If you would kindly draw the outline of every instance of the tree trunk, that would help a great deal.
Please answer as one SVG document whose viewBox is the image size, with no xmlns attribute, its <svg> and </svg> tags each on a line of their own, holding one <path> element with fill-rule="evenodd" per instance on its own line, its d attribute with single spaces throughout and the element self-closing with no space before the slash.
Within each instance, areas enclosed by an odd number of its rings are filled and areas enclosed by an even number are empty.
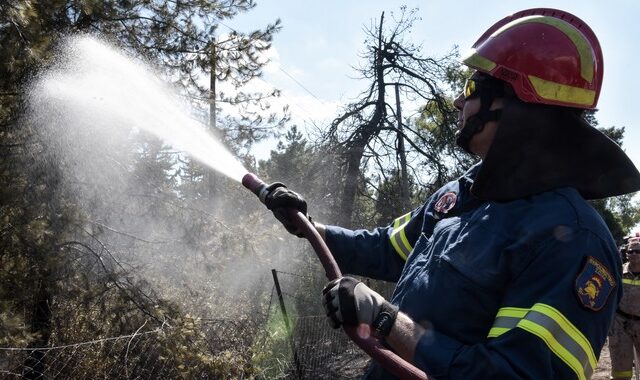
<svg viewBox="0 0 640 380">
<path fill-rule="evenodd" d="M 360 174 L 360 165 L 363 154 L 364 153 L 365 141 L 361 140 L 360 142 L 350 147 L 346 154 L 346 170 L 342 197 L 340 207 L 337 213 L 337 224 L 346 228 L 352 228 L 352 219 L 354 208 L 354 204 L 356 196 Z"/>
<path fill-rule="evenodd" d="M 346 166 L 347 170 L 343 190 L 340 210 L 338 210 L 338 224 L 346 228 L 351 228 L 354 206 L 360 173 L 360 166 L 366 145 L 377 134 L 386 114 L 385 109 L 385 93 L 384 70 L 383 64 L 384 58 L 382 51 L 384 44 L 382 36 L 382 29 L 384 17 L 384 11 L 381 16 L 380 23 L 378 41 L 375 60 L 375 77 L 377 93 L 375 108 L 370 120 L 364 125 L 360 127 L 360 131 L 355 138 L 349 145 L 346 155 Z"/>
</svg>

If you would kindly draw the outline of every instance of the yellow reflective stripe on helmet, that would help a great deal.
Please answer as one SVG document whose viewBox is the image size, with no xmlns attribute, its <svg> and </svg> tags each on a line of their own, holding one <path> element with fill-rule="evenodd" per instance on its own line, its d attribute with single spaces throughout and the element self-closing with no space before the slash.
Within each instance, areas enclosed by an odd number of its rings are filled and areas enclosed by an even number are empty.
<svg viewBox="0 0 640 380">
<path fill-rule="evenodd" d="M 596 93 L 595 91 L 561 84 L 554 82 L 545 80 L 531 75 L 529 75 L 528 78 L 539 96 L 545 99 L 559 101 L 576 104 L 577 105 L 584 105 L 588 106 L 594 104 Z"/>
<path fill-rule="evenodd" d="M 594 59 L 592 50 L 589 43 L 584 35 L 575 28 L 566 22 L 554 17 L 537 15 L 523 17 L 506 24 L 494 32 L 491 37 L 495 37 L 511 27 L 527 23 L 541 23 L 552 26 L 564 33 L 573 43 L 580 57 L 580 64 L 581 76 L 591 84 L 594 78 Z"/>
<path fill-rule="evenodd" d="M 393 247 L 398 255 L 405 261 L 413 248 L 409 242 L 406 236 L 404 229 L 412 217 L 410 212 L 394 220 L 393 229 L 390 236 L 390 240 Z"/>
<path fill-rule="evenodd" d="M 636 280 L 623 278 L 622 281 L 625 284 L 635 285 L 636 286 L 640 285 L 640 280 Z"/>
<path fill-rule="evenodd" d="M 629 371 L 613 371 L 612 370 L 611 375 L 613 379 L 620 378 L 631 378 L 633 375 L 633 371 L 631 370 L 627 370 Z"/>
<path fill-rule="evenodd" d="M 557 356 L 575 372 L 579 379 L 589 379 L 597 364 L 597 361 L 591 345 L 584 335 L 557 310 L 549 305 L 537 304 L 530 309 L 514 308 L 503 308 L 499 310 L 492 328 L 487 337 L 494 338 L 516 327 L 520 328 L 537 336 L 544 341 L 552 352 Z"/>
<path fill-rule="evenodd" d="M 472 48 L 464 55 L 462 61 L 465 65 L 483 70 L 487 72 L 491 72 L 496 66 L 496 63 L 478 54 L 476 50 Z"/>
</svg>

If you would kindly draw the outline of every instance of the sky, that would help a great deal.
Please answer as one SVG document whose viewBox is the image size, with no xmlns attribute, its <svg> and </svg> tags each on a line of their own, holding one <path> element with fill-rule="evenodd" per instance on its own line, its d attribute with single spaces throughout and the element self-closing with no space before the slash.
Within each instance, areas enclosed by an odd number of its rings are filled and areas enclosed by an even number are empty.
<svg viewBox="0 0 640 380">
<path fill-rule="evenodd" d="M 303 1 L 297 0 L 257 0 L 257 7 L 225 24 L 229 27 L 245 32 L 263 27 L 279 18 L 282 23 L 282 30 L 274 36 L 273 47 L 269 53 L 270 62 L 256 88 L 266 90 L 277 88 L 283 92 L 279 102 L 289 105 L 293 122 L 302 127 L 314 125 L 326 126 L 339 112 L 339 107 L 350 102 L 366 87 L 367 83 L 356 79 L 357 73 L 354 68 L 362 62 L 360 55 L 364 51 L 365 29 L 377 22 L 384 10 L 386 20 L 390 20 L 392 13 L 398 15 L 402 4 L 409 9 L 417 8 L 419 20 L 414 23 L 410 39 L 415 45 L 422 45 L 423 54 L 434 57 L 445 55 L 457 46 L 460 53 L 464 53 L 486 29 L 502 18 L 520 10 L 543 7 L 559 9 L 572 13 L 587 23 L 598 37 L 604 56 L 604 78 L 596 115 L 600 127 L 626 127 L 623 148 L 636 166 L 640 169 L 640 128 L 635 121 L 640 104 L 632 94 L 633 89 L 640 89 L 640 78 L 638 62 L 640 58 L 640 24 L 637 17 L 640 12 L 640 1 L 634 0 L 598 1 L 594 0 L 485 1 L 481 7 L 476 0 L 446 1 L 442 0 L 420 1 L 370 0 L 364 1 L 344 0 Z M 270 141 L 258 145 L 252 153 L 260 159 L 266 159 L 276 142 Z M 640 201 L 640 192 L 634 198 Z M 633 230 L 640 231 L 640 224 Z"/>
<path fill-rule="evenodd" d="M 379 20 L 381 12 L 385 11 L 385 19 L 389 20 L 392 12 L 399 14 L 400 7 L 417 8 L 420 20 L 415 23 L 411 33 L 412 42 L 423 45 L 423 54 L 436 57 L 446 54 L 457 45 L 461 54 L 468 49 L 479 36 L 495 22 L 505 16 L 524 9 L 539 7 L 549 7 L 568 11 L 585 21 L 598 36 L 604 54 L 604 79 L 596 116 L 601 127 L 624 126 L 626 130 L 623 147 L 638 168 L 640 165 L 640 127 L 635 125 L 637 101 L 631 94 L 632 89 L 640 89 L 640 78 L 635 64 L 640 56 L 640 23 L 636 22 L 640 10 L 640 2 L 633 0 L 611 2 L 590 0 L 516 1 L 485 1 L 483 6 L 478 6 L 480 2 L 467 0 L 457 1 L 330 0 L 316 1 L 284 0 L 257 0 L 257 7 L 225 24 L 242 32 L 262 27 L 280 17 L 283 28 L 275 37 L 270 55 L 271 62 L 265 70 L 261 85 L 265 88 L 275 87 L 282 90 L 282 102 L 289 104 L 294 122 L 303 125 L 328 123 L 337 114 L 339 106 L 355 98 L 367 83 L 357 80 L 354 68 L 361 60 L 359 55 L 364 49 L 365 29 Z M 259 147 L 258 157 L 268 151 L 270 145 Z"/>
</svg>

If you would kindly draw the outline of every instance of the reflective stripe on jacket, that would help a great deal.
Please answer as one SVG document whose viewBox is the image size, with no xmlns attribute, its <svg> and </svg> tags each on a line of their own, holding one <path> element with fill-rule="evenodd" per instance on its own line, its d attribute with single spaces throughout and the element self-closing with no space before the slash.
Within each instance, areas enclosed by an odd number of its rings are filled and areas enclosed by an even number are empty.
<svg viewBox="0 0 640 380">
<path fill-rule="evenodd" d="M 427 200 L 424 205 L 397 219 L 388 226 L 369 231 L 359 230 L 353 231 L 333 226 L 327 228 L 327 242 L 343 272 L 398 282 L 391 301 L 414 320 L 428 328 L 416 347 L 414 363 L 435 379 L 546 378 L 589 378 L 594 370 L 622 291 L 620 272 L 621 263 L 617 248 L 604 222 L 573 188 L 563 188 L 510 202 L 480 202 L 469 191 L 477 165 L 460 178 L 445 185 Z M 381 373 L 379 369 L 373 369 L 372 374 Z"/>
</svg>

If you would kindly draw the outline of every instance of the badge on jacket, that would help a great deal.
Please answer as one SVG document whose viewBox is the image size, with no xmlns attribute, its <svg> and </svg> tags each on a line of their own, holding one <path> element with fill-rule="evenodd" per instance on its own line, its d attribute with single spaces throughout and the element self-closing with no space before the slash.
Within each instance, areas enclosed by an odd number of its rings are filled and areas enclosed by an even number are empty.
<svg viewBox="0 0 640 380">
<path fill-rule="evenodd" d="M 449 211 L 455 206 L 457 199 L 457 194 L 454 192 L 447 192 L 438 199 L 434 206 L 434 210 L 439 213 L 445 214 Z"/>
<path fill-rule="evenodd" d="M 583 306 L 594 311 L 599 311 L 605 305 L 609 295 L 616 285 L 614 278 L 607 267 L 593 257 L 589 256 L 586 261 L 582 270 L 578 275 L 576 279 L 575 286 L 576 293 Z"/>
</svg>

